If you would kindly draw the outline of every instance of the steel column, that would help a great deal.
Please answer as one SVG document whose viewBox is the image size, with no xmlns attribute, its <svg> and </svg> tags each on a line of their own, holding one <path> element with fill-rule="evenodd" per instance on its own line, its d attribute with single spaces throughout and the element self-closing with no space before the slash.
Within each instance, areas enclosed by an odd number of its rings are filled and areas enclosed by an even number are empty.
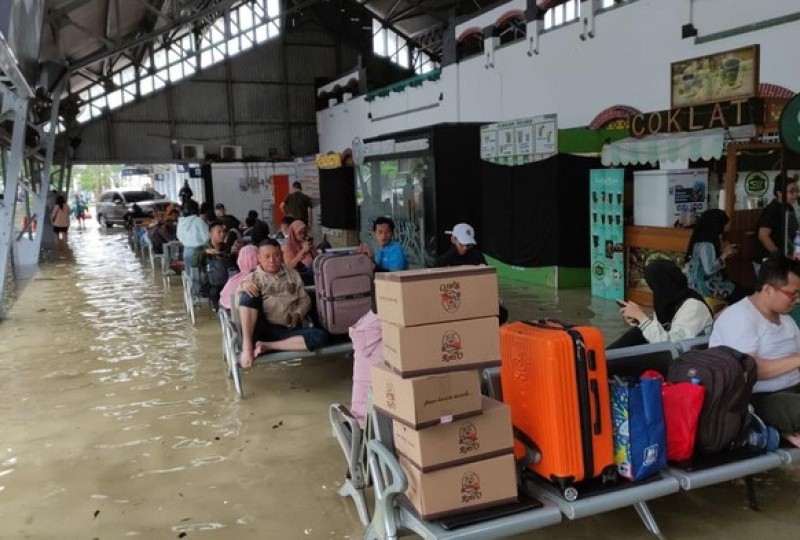
<svg viewBox="0 0 800 540">
<path fill-rule="evenodd" d="M 5 288 L 12 243 L 14 239 L 14 218 L 18 188 L 24 154 L 24 145 L 28 99 L 17 95 L 13 90 L 4 85 L 0 85 L 0 93 L 2 97 L 2 106 L 0 110 L 0 114 L 8 114 L 13 123 L 12 137 L 10 149 L 6 154 L 6 168 L 4 182 L 4 194 L 3 199 L 0 203 L 0 314 L 4 313 L 5 303 Z"/>
</svg>

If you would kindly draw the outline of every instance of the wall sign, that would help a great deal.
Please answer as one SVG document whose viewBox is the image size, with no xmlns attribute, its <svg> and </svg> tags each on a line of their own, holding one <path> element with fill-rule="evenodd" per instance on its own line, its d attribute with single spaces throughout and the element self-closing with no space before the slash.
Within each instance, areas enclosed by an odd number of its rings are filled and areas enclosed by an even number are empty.
<svg viewBox="0 0 800 540">
<path fill-rule="evenodd" d="M 486 161 L 502 165 L 520 165 L 545 159 L 557 153 L 557 115 L 551 114 L 534 117 L 481 126 L 481 158 Z"/>
<path fill-rule="evenodd" d="M 752 171 L 745 177 L 744 184 L 745 193 L 746 193 L 748 197 L 762 197 L 766 194 L 769 181 L 768 176 L 762 171 Z"/>
<path fill-rule="evenodd" d="M 737 49 L 677 62 L 671 64 L 671 108 L 675 108 L 732 99 L 753 97 L 757 95 L 759 84 L 759 44 Z"/>
<path fill-rule="evenodd" d="M 668 133 L 694 131 L 715 128 L 736 126 L 749 124 L 764 125 L 764 103 L 762 98 L 751 98 L 749 99 L 738 99 L 724 102 L 686 107 L 648 113 L 639 113 L 630 118 L 630 134 L 636 138 L 658 133 Z"/>
</svg>

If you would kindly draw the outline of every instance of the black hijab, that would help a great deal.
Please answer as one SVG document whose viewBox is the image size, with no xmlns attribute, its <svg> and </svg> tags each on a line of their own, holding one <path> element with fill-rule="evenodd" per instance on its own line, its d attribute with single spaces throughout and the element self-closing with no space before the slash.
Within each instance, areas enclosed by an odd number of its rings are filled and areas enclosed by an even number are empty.
<svg viewBox="0 0 800 540">
<path fill-rule="evenodd" d="M 707 242 L 712 243 L 714 247 L 716 257 L 720 257 L 720 237 L 729 220 L 728 215 L 723 210 L 717 209 L 710 209 L 701 214 L 696 223 L 693 230 L 686 254 L 686 259 L 687 263 L 691 259 L 695 243 Z"/>
<path fill-rule="evenodd" d="M 644 277 L 653 294 L 654 311 L 658 320 L 664 328 L 668 330 L 674 316 L 683 303 L 690 298 L 698 299 L 705 304 L 703 297 L 698 293 L 688 287 L 688 279 L 673 261 L 665 259 L 658 259 L 649 263 L 644 270 Z"/>
</svg>

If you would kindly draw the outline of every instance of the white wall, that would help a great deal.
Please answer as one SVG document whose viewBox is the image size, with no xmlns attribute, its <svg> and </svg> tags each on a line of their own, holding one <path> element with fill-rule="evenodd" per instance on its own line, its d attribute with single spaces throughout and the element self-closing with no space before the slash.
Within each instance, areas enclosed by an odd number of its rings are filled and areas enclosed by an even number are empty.
<svg viewBox="0 0 800 540">
<path fill-rule="evenodd" d="M 314 221 L 310 235 L 321 240 L 322 236 L 319 224 L 320 209 L 319 204 L 319 175 L 315 162 L 296 162 L 274 163 L 261 162 L 255 163 L 212 163 L 212 182 L 214 202 L 224 204 L 227 212 L 243 222 L 250 210 L 256 210 L 262 219 L 268 220 L 271 232 L 274 233 L 272 222 L 275 204 L 271 181 L 272 175 L 289 175 L 289 184 L 295 181 L 301 182 L 304 191 L 312 200 L 314 215 Z M 256 182 L 249 182 L 243 190 L 240 183 L 241 178 L 255 178 Z"/>
<path fill-rule="evenodd" d="M 669 72 L 671 62 L 758 43 L 761 47 L 760 81 L 781 85 L 800 92 L 800 70 L 793 68 L 793 55 L 800 45 L 800 20 L 702 44 L 695 44 L 695 38 L 681 39 L 681 27 L 692 21 L 691 8 L 695 9 L 695 25 L 708 23 L 706 13 L 715 12 L 723 22 L 730 13 L 733 24 L 717 24 L 714 28 L 739 27 L 743 16 L 755 17 L 753 10 L 740 10 L 739 3 L 728 0 L 639 0 L 598 14 L 595 20 L 595 37 L 584 41 L 579 38 L 582 28 L 578 22 L 551 29 L 540 36 L 540 54 L 529 56 L 527 40 L 501 47 L 495 54 L 494 68 L 486 69 L 484 59 L 480 56 L 444 68 L 440 79 L 368 103 L 361 97 L 316 113 L 321 152 L 337 151 L 350 146 L 354 137 L 366 138 L 443 122 L 501 121 L 557 112 L 561 128 L 587 125 L 601 111 L 615 104 L 629 105 L 647 111 L 668 109 L 670 105 Z M 764 16 L 800 10 L 798 0 L 763 0 Z M 437 102 L 434 108 L 407 114 L 402 112 Z M 708 32 L 699 26 L 700 37 Z"/>
</svg>

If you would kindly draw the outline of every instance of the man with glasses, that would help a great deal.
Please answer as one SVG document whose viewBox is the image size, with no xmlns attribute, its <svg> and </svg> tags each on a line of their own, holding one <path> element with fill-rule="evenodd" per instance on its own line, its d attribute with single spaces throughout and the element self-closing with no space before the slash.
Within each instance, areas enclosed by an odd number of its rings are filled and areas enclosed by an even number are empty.
<svg viewBox="0 0 800 540">
<path fill-rule="evenodd" d="M 800 331 L 790 314 L 800 299 L 800 263 L 779 255 L 768 258 L 761 266 L 756 284 L 756 292 L 734 304 L 723 311 L 714 325 L 709 344 L 713 346 L 726 345 L 754 357 L 758 367 L 758 380 L 755 385 L 752 402 L 758 415 L 768 424 L 778 429 L 786 439 L 796 446 L 800 446 Z"/>
<path fill-rule="evenodd" d="M 767 257 L 774 254 L 793 255 L 793 243 L 798 227 L 798 221 L 794 209 L 798 196 L 798 188 L 793 180 L 779 173 L 775 178 L 773 190 L 774 198 L 772 202 L 765 207 L 759 218 L 756 228 L 758 242 L 754 262 L 758 265 Z"/>
</svg>

